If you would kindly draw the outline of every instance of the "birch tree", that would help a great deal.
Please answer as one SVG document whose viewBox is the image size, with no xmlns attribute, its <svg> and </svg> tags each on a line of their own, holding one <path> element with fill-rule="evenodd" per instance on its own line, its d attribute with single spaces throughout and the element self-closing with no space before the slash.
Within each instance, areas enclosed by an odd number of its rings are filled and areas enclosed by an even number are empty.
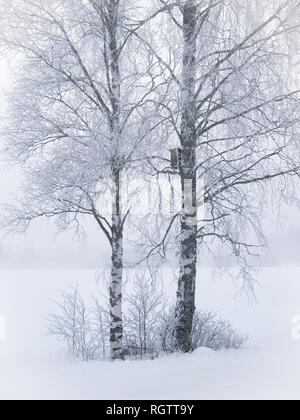
<svg viewBox="0 0 300 420">
<path fill-rule="evenodd" d="M 1 45 L 9 55 L 14 54 L 14 65 L 17 69 L 17 81 L 9 98 L 10 116 L 2 131 L 8 154 L 13 163 L 21 164 L 26 178 L 26 184 L 19 204 L 9 208 L 4 224 L 11 231 L 24 232 L 35 218 L 57 218 L 59 230 L 67 229 L 74 225 L 79 232 L 82 228 L 83 218 L 91 215 L 107 239 L 112 251 L 112 261 L 110 292 L 111 326 L 110 331 L 111 359 L 123 358 L 122 343 L 123 330 L 122 321 L 123 233 L 130 208 L 122 208 L 121 186 L 123 173 L 132 170 L 131 162 L 140 157 L 149 139 L 152 105 L 146 102 L 155 89 L 160 69 L 149 72 L 149 68 L 156 69 L 156 63 L 135 35 L 152 17 L 147 17 L 138 25 L 134 23 L 134 2 L 117 0 L 53 0 L 14 0 L 8 3 L 1 1 Z M 108 191 L 111 195 L 111 208 L 105 211 L 105 198 Z"/>
<path fill-rule="evenodd" d="M 176 174 L 181 178 L 182 192 L 182 211 L 172 217 L 165 229 L 160 229 L 153 238 L 146 259 L 158 254 L 165 256 L 168 245 L 175 242 L 179 248 L 180 270 L 178 281 L 175 336 L 178 349 L 184 352 L 191 350 L 191 335 L 195 306 L 195 296 L 198 250 L 206 245 L 211 252 L 216 241 L 230 247 L 241 269 L 240 274 L 246 287 L 252 291 L 254 282 L 248 264 L 249 257 L 258 254 L 260 249 L 265 243 L 261 221 L 261 216 L 270 195 L 279 200 L 296 201 L 297 179 L 300 173 L 299 144 L 299 84 L 294 75 L 291 63 L 298 53 L 296 40 L 299 35 L 299 17 L 300 3 L 296 0 L 284 1 L 194 0 L 183 0 L 176 3 L 160 0 L 156 4 L 168 7 L 165 18 L 167 29 L 160 27 L 161 35 L 169 52 L 169 59 L 160 56 L 170 80 L 170 95 L 167 102 L 162 103 L 161 118 L 168 121 L 168 126 L 165 130 L 173 133 L 165 143 L 165 149 L 174 148 L 168 168 L 158 160 L 152 160 L 150 170 L 154 174 Z M 197 209 L 205 206 L 204 216 L 199 219 Z M 199 194 L 199 183 L 205 187 Z M 160 51 L 156 49 L 153 54 L 159 55 Z"/>
</svg>

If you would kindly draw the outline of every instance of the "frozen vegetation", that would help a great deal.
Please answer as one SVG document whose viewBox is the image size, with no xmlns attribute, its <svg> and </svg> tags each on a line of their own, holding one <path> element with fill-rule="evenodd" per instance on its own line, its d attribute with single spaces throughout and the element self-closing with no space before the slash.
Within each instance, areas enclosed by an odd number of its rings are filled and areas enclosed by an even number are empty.
<svg viewBox="0 0 300 420">
<path fill-rule="evenodd" d="M 16 196 L 6 200 L 0 193 L 1 259 L 8 252 L 1 234 L 23 234 L 38 230 L 34 236 L 44 245 L 47 220 L 58 233 L 82 239 L 92 229 L 98 267 L 106 267 L 105 272 L 81 271 L 1 271 L 0 294 L 0 397 L 15 398 L 226 398 L 275 398 L 298 397 L 299 355 L 299 269 L 264 268 L 256 277 L 254 267 L 263 264 L 262 256 L 268 245 L 268 228 L 286 206 L 299 209 L 300 150 L 299 145 L 300 93 L 298 71 L 299 64 L 300 0 L 154 0 L 138 3 L 131 0 L 0 0 L 0 55 L 8 62 L 11 86 L 5 100 L 5 115 L 0 115 L 0 151 L 5 164 L 20 177 Z M 210 266 L 224 269 L 218 281 L 206 267 L 202 255 L 209 256 Z M 26 257 L 25 240 L 20 251 L 14 242 L 13 268 L 17 266 L 18 255 Z M 33 260 L 43 268 L 41 244 Z M 57 249 L 53 258 L 68 266 Z"/>
<path fill-rule="evenodd" d="M 70 356 L 65 349 L 65 345 L 46 335 L 48 313 L 57 310 L 50 298 L 60 299 L 59 289 L 67 290 L 69 283 L 75 287 L 78 283 L 84 297 L 88 302 L 91 293 L 97 294 L 100 288 L 95 285 L 95 271 L 1 271 L 0 304 L 7 321 L 7 341 L 0 341 L 0 399 L 45 399 L 179 399 L 282 399 L 300 399 L 299 377 L 300 371 L 299 356 L 300 342 L 292 338 L 292 318 L 300 313 L 299 296 L 299 282 L 300 268 L 266 268 L 258 275 L 261 286 L 257 288 L 257 304 L 250 305 L 245 297 L 235 297 L 236 287 L 229 278 L 211 280 L 211 269 L 200 269 L 201 289 L 197 293 L 197 304 L 204 310 L 215 309 L 239 329 L 248 333 L 250 339 L 241 350 L 213 351 L 203 347 L 188 355 L 175 354 L 152 360 L 117 362 L 112 363 L 103 361 L 82 362 Z M 171 279 L 163 283 L 167 292 L 172 294 L 177 285 Z"/>
</svg>

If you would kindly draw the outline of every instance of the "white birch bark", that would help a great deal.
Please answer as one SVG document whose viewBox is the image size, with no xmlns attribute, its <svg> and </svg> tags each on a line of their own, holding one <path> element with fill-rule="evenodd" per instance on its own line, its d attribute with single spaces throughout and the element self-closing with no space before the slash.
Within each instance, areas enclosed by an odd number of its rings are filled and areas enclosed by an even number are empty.
<svg viewBox="0 0 300 420">
<path fill-rule="evenodd" d="M 111 91 L 111 104 L 112 108 L 111 125 L 111 138 L 112 146 L 111 167 L 113 179 L 113 186 L 112 227 L 112 265 L 110 291 L 110 301 L 111 317 L 110 338 L 111 360 L 123 359 L 123 332 L 122 309 L 122 291 L 123 269 L 123 227 L 121 203 L 121 174 L 122 164 L 120 154 L 119 142 L 120 134 L 120 80 L 119 55 L 117 37 L 118 10 L 119 4 L 119 0 L 110 0 L 108 3 L 108 17 L 109 21 L 108 25 L 109 41 L 110 65 Z"/>
<path fill-rule="evenodd" d="M 181 178 L 182 188 L 182 214 L 180 244 L 180 272 L 177 292 L 175 337 L 178 350 L 185 352 L 190 351 L 190 342 L 195 306 L 195 290 L 197 255 L 197 223 L 196 206 L 197 198 L 196 194 L 197 186 L 195 167 L 196 167 L 196 115 L 195 92 L 196 68 L 196 23 L 197 7 L 193 0 L 189 0 L 185 2 L 183 10 L 183 27 L 184 47 L 183 66 L 182 89 L 182 113 L 181 134 L 182 156 Z"/>
</svg>

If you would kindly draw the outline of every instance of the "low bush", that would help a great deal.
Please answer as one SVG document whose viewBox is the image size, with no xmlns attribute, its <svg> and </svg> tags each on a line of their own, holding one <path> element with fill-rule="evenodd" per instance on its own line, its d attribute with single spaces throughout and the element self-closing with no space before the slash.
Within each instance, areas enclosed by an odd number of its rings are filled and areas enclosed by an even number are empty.
<svg viewBox="0 0 300 420">
<path fill-rule="evenodd" d="M 124 337 L 123 341 L 125 357 L 132 359 L 156 358 L 163 354 L 168 354 L 176 352 L 176 344 L 174 338 L 175 316 L 175 305 L 169 303 L 161 285 L 154 281 L 149 281 L 146 276 L 137 276 L 126 286 L 131 291 L 124 296 Z M 66 343 L 69 351 L 74 355 L 86 361 L 106 359 L 109 354 L 109 312 L 96 299 L 89 308 L 80 295 L 78 288 L 71 288 L 69 292 L 61 291 L 61 302 L 55 302 L 59 313 L 49 315 L 49 333 Z M 194 317 L 190 348 L 191 352 L 200 347 L 205 347 L 217 351 L 223 349 L 240 349 L 247 340 L 247 336 L 240 333 L 228 322 L 213 311 L 197 310 Z"/>
</svg>

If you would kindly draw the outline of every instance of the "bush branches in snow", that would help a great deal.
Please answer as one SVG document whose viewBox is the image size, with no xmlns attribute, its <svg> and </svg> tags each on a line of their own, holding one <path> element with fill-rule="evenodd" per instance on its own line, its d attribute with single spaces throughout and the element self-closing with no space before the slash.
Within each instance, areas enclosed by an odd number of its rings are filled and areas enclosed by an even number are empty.
<svg viewBox="0 0 300 420">
<path fill-rule="evenodd" d="M 232 325 L 227 321 L 223 319 L 215 311 L 196 311 L 193 324 L 191 350 L 193 351 L 200 347 L 206 347 L 214 350 L 229 349 L 240 349 L 247 340 L 247 336 L 242 334 L 232 327 Z"/>
<path fill-rule="evenodd" d="M 174 336 L 175 320 L 175 305 L 169 301 L 158 281 L 149 279 L 141 274 L 137 274 L 127 285 L 129 292 L 125 295 L 124 326 L 124 355 L 130 359 L 153 359 L 165 354 L 170 354 L 176 352 L 176 341 Z M 55 302 L 58 313 L 49 315 L 49 334 L 55 336 L 66 343 L 69 353 L 85 361 L 106 359 L 109 355 L 109 311 L 97 299 L 93 299 L 92 304 L 88 306 L 80 294 L 77 287 L 70 287 L 69 292 L 61 291 L 61 302 Z M 206 347 L 216 351 L 224 349 L 240 349 L 247 340 L 246 336 L 234 329 L 230 323 L 222 318 L 214 311 L 201 310 L 195 312 L 190 348 L 192 352 L 200 347 Z"/>
<path fill-rule="evenodd" d="M 88 308 L 77 287 L 71 287 L 69 291 L 61 291 L 61 302 L 54 302 L 59 312 L 58 314 L 51 314 L 49 317 L 49 324 L 48 331 L 50 335 L 54 335 L 67 344 L 69 352 L 85 361 L 94 360 L 106 355 L 106 341 L 109 329 L 108 315 L 95 299 L 93 308 Z"/>
<path fill-rule="evenodd" d="M 299 204 L 298 189 L 300 173 L 299 127 L 300 93 L 295 61 L 298 54 L 300 0 L 202 0 L 155 0 L 138 6 L 131 0 L 1 0 L 0 50 L 16 61 L 16 82 L 9 98 L 8 117 L 0 131 L 8 160 L 19 165 L 25 178 L 19 201 L 12 206 L 6 206 L 0 225 L 7 232 L 25 232 L 33 222 L 42 218 L 56 220 L 59 232 L 73 228 L 80 234 L 89 218 L 106 239 L 112 255 L 110 290 L 110 352 L 112 360 L 124 358 L 123 340 L 126 352 L 137 351 L 142 358 L 154 341 L 160 350 L 157 339 L 151 335 L 159 319 L 153 315 L 159 306 L 157 301 L 134 299 L 140 291 L 137 287 L 131 296 L 127 316 L 123 314 L 123 295 L 124 257 L 130 241 L 137 243 L 137 236 L 141 236 L 142 261 L 152 268 L 155 260 L 165 260 L 170 249 L 178 251 L 178 276 L 175 327 L 176 349 L 190 352 L 195 319 L 195 297 L 199 251 L 205 248 L 214 255 L 216 247 L 221 247 L 239 267 L 244 288 L 252 294 L 255 282 L 250 263 L 267 244 L 262 223 L 270 204 Z M 149 186 L 150 180 L 168 177 L 173 190 L 177 178 L 180 191 L 176 204 L 180 211 L 164 216 L 160 202 L 157 218 L 152 209 L 159 198 L 153 193 L 147 223 L 140 222 L 133 214 L 139 207 L 140 198 L 132 191 L 132 204 L 123 199 L 124 179 L 141 177 Z M 74 305 L 76 309 L 76 350 L 85 358 L 90 325 L 82 301 L 66 295 L 68 305 L 62 308 L 67 320 Z M 65 335 L 63 319 L 58 318 L 54 324 L 60 337 Z M 107 193 L 110 197 L 109 210 L 103 209 Z M 123 318 L 127 318 L 130 328 L 124 333 Z"/>
</svg>

